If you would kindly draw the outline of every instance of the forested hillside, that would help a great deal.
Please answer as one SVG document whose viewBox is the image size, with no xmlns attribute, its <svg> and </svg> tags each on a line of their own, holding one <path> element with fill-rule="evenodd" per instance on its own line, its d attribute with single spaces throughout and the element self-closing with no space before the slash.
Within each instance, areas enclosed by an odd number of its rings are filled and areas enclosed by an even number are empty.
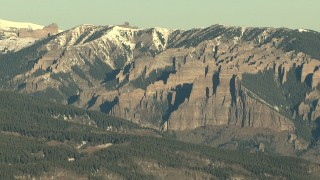
<svg viewBox="0 0 320 180">
<path fill-rule="evenodd" d="M 116 179 L 123 178 L 127 179 L 184 178 L 215 178 L 224 179 L 233 177 L 254 178 L 273 178 L 306 179 L 317 178 L 315 173 L 319 168 L 319 166 L 300 159 L 285 157 L 272 157 L 258 153 L 254 154 L 238 151 L 221 150 L 205 146 L 180 142 L 173 139 L 169 135 L 160 133 L 154 130 L 146 129 L 124 120 L 96 112 L 81 110 L 73 107 L 56 104 L 33 97 L 10 92 L 0 91 L 0 147 L 0 177 L 6 179 L 43 177 L 99 179 Z"/>
</svg>

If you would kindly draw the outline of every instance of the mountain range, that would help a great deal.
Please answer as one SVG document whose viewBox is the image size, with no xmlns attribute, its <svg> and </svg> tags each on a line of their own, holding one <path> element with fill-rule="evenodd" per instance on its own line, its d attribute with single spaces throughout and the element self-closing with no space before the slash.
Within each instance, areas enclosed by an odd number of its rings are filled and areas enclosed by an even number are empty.
<svg viewBox="0 0 320 180">
<path fill-rule="evenodd" d="M 215 25 L 205 28 L 197 28 L 189 30 L 176 30 L 161 28 L 139 29 L 128 24 L 111 26 L 82 25 L 60 32 L 57 25 L 41 26 L 10 23 L 0 20 L 0 87 L 4 92 L 11 91 L 25 94 L 66 107 L 77 107 L 86 111 L 99 112 L 123 119 L 141 128 L 145 128 L 177 140 L 202 146 L 207 145 L 228 151 L 259 153 L 279 157 L 290 156 L 307 160 L 313 163 L 320 163 L 320 159 L 317 153 L 320 147 L 318 142 L 320 135 L 319 127 L 320 113 L 320 32 L 303 29 L 231 27 L 220 25 Z M 246 177 L 255 177 L 250 172 Z M 32 39 L 26 44 L 20 43 Z M 17 45 L 11 45 L 14 40 Z"/>
</svg>

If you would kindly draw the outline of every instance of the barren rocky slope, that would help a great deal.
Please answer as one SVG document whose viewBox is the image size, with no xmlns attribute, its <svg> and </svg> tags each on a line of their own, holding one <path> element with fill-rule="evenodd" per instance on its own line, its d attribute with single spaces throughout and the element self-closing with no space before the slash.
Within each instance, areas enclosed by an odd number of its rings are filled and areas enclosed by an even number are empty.
<svg viewBox="0 0 320 180">
<path fill-rule="evenodd" d="M 129 27 L 82 25 L 44 39 L 16 53 L 12 53 L 1 56 L 1 88 L 14 88 L 22 92 L 44 97 L 65 104 L 72 104 L 78 107 L 100 111 L 136 122 L 144 126 L 166 130 L 191 130 L 201 127 L 214 126 L 226 126 L 244 128 L 261 128 L 280 133 L 285 132 L 288 139 L 292 136 L 305 139 L 307 143 L 300 149 L 306 149 L 311 143 L 315 144 L 317 140 L 317 122 L 320 116 L 319 92 L 318 85 L 320 78 L 320 56 L 319 52 L 320 36 L 318 32 L 300 29 L 296 30 L 287 29 L 228 27 L 216 25 L 201 29 L 183 30 L 172 30 L 160 28 L 138 29 Z"/>
</svg>

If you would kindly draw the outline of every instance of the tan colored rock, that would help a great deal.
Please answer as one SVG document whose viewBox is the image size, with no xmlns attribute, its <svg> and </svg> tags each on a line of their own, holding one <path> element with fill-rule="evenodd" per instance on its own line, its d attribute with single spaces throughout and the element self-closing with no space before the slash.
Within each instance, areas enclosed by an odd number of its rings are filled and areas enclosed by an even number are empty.
<svg viewBox="0 0 320 180">
<path fill-rule="evenodd" d="M 288 119 L 280 114 L 274 107 L 270 107 L 269 105 L 261 103 L 261 100 L 257 102 L 258 96 L 254 97 L 257 99 L 252 98 L 246 94 L 248 90 L 244 89 L 246 88 L 241 87 L 242 89 L 239 98 L 237 102 L 237 106 L 234 106 L 232 111 L 235 115 L 230 119 L 235 119 L 234 123 L 239 126 L 245 127 L 249 126 L 250 127 L 263 127 L 270 128 L 275 130 L 282 131 L 286 130 L 290 131 L 294 130 L 294 126 L 293 122 Z"/>
<path fill-rule="evenodd" d="M 300 150 L 304 150 L 308 148 L 309 144 L 309 143 L 302 139 L 297 137 L 297 135 L 293 133 L 290 133 L 288 137 L 288 142 L 293 145 L 294 149 L 300 151 Z"/>
<path fill-rule="evenodd" d="M 269 42 L 264 42 L 274 30 L 266 29 L 251 41 L 246 41 L 241 38 L 243 34 L 233 38 L 221 36 L 211 38 L 211 32 L 214 27 L 187 32 L 166 30 L 161 28 L 143 29 L 133 29 L 127 26 L 123 27 L 115 26 L 104 27 L 89 25 L 83 25 L 59 34 L 38 49 L 48 51 L 35 64 L 32 70 L 23 75 L 19 75 L 14 78 L 15 82 L 26 81 L 29 90 L 39 89 L 68 84 L 60 79 L 56 82 L 37 79 L 32 78 L 32 74 L 40 69 L 47 70 L 46 74 L 72 73 L 74 82 L 81 88 L 80 99 L 75 105 L 86 108 L 92 97 L 97 97 L 95 102 L 89 109 L 98 110 L 103 103 L 110 102 L 116 98 L 120 101 L 112 107 L 110 114 L 130 120 L 151 127 L 165 126 L 169 129 L 180 130 L 193 129 L 201 126 L 214 125 L 235 125 L 239 127 L 258 128 L 269 128 L 279 131 L 293 131 L 294 127 L 292 121 L 279 113 L 279 108 L 270 105 L 258 96 L 253 97 L 248 95 L 248 90 L 241 86 L 240 82 L 244 73 L 255 74 L 261 71 L 274 70 L 276 76 L 281 76 L 281 83 L 286 82 L 287 74 L 293 67 L 303 67 L 301 77 L 303 82 L 308 74 L 313 74 L 313 88 L 319 80 L 320 74 L 314 67 L 320 66 L 320 62 L 309 57 L 302 53 L 297 54 L 293 52 L 286 53 L 276 47 L 283 39 L 274 39 Z M 100 65 L 110 71 L 119 70 L 114 81 L 123 82 L 115 86 L 116 90 L 105 87 L 108 82 L 104 82 L 104 77 L 97 77 L 93 75 Z M 136 80 L 149 78 L 151 73 L 156 73 L 158 79 L 167 68 L 171 70 L 166 80 L 153 79 L 151 83 L 141 89 L 137 88 L 133 82 Z M 299 105 L 299 113 L 306 119 L 309 112 L 307 103 Z M 77 76 L 72 67 L 78 67 L 82 70 L 86 77 Z M 188 92 L 178 91 L 185 85 L 192 87 L 190 94 L 183 94 Z M 319 99 L 319 93 L 312 92 L 308 95 L 313 101 Z M 313 118 L 319 117 L 320 108 L 313 112 Z M 32 82 L 36 83 L 38 87 L 33 87 Z M 131 65 L 130 68 L 125 69 L 125 65 Z M 208 35 L 208 39 L 200 40 Z M 89 85 L 88 81 L 93 84 Z"/>
<path fill-rule="evenodd" d="M 314 72 L 312 78 L 312 88 L 314 88 L 318 86 L 320 82 L 320 70 L 318 70 Z"/>
<path fill-rule="evenodd" d="M 179 107 L 170 117 L 168 127 L 170 129 L 179 130 L 192 129 L 196 127 L 210 125 L 236 125 L 242 127 L 260 127 L 271 128 L 280 131 L 287 130 L 291 131 L 294 130 L 294 126 L 293 122 L 276 112 L 273 108 L 261 103 L 256 100 L 251 98 L 244 93 L 246 92 L 235 86 L 234 93 L 237 97 L 236 100 L 232 98 L 230 90 L 230 82 L 232 75 L 227 76 L 227 74 L 220 74 L 220 78 L 221 82 L 218 87 L 216 95 L 211 96 L 207 98 L 199 96 L 195 96 L 196 98 L 191 97 L 182 104 Z M 199 80 L 195 80 L 191 95 L 194 94 L 204 94 L 206 86 L 199 88 L 198 84 L 205 85 L 205 83 L 198 83 Z"/>
<path fill-rule="evenodd" d="M 42 29 L 35 29 L 37 30 L 27 29 L 23 28 L 18 31 L 18 36 L 22 38 L 32 37 L 33 38 L 42 38 L 57 34 L 59 32 L 58 25 L 53 23 L 47 26 Z"/>
<path fill-rule="evenodd" d="M 311 120 L 315 120 L 314 121 L 318 119 L 320 116 L 320 104 L 319 99 L 317 103 L 317 104 L 314 110 L 311 115 Z"/>
<path fill-rule="evenodd" d="M 301 77 L 301 82 L 304 82 L 306 79 L 307 75 L 312 74 L 313 74 L 317 66 L 318 68 L 320 65 L 320 61 L 312 59 L 312 60 L 303 65 Z"/>
<path fill-rule="evenodd" d="M 263 143 L 259 143 L 258 150 L 262 152 L 266 151 L 265 150 L 265 145 Z"/>
<path fill-rule="evenodd" d="M 301 117 L 302 115 L 303 120 L 308 120 L 308 116 L 311 110 L 309 106 L 310 105 L 308 105 L 303 102 L 299 105 L 298 110 L 298 112 Z"/>
</svg>

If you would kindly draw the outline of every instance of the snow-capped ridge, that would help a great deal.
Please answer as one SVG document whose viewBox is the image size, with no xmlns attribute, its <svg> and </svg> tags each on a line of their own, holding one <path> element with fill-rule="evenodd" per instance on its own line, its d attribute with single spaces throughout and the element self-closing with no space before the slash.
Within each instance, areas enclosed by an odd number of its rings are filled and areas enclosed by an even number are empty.
<svg viewBox="0 0 320 180">
<path fill-rule="evenodd" d="M 1 19 L 0 20 L 0 29 L 5 30 L 17 29 L 26 28 L 30 28 L 34 30 L 39 29 L 43 29 L 44 26 L 36 24 L 25 22 L 17 22 L 9 21 Z"/>
</svg>

